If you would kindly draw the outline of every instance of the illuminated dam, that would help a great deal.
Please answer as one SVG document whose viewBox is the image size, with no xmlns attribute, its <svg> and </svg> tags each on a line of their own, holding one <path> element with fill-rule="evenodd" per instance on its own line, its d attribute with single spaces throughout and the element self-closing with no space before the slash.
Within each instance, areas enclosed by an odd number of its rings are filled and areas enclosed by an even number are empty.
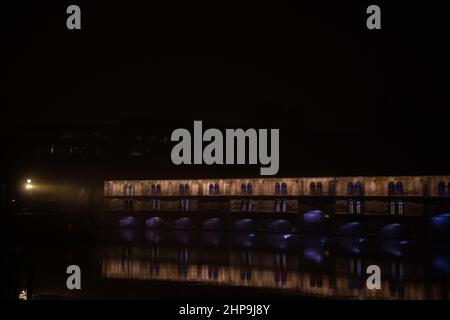
<svg viewBox="0 0 450 320">
<path fill-rule="evenodd" d="M 359 176 L 357 177 L 324 177 L 205 179 L 131 180 L 108 180 L 104 182 L 104 210 L 102 220 L 107 226 L 155 228 L 254 231 L 254 230 L 282 233 L 298 232 L 303 233 L 333 233 L 345 235 L 379 235 L 389 237 L 403 236 L 446 235 L 450 233 L 450 176 Z"/>
</svg>

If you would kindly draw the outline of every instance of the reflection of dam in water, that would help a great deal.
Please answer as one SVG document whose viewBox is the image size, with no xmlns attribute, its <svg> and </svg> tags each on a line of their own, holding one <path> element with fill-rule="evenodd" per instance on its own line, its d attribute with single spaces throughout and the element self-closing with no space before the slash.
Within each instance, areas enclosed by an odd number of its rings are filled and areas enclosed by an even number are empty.
<svg viewBox="0 0 450 320">
<path fill-rule="evenodd" d="M 135 230 L 136 234 L 128 244 L 122 244 L 98 247 L 96 252 L 101 268 L 101 274 L 104 279 L 183 282 L 225 286 L 263 288 L 308 296 L 354 299 L 447 299 L 450 287 L 450 261 L 448 247 L 432 246 L 431 255 L 426 253 L 430 250 L 429 244 L 424 245 L 404 239 L 390 239 L 378 240 L 361 237 L 332 237 L 310 236 L 306 237 L 290 234 L 261 234 L 249 232 L 236 233 L 206 232 L 201 233 L 185 231 L 163 232 L 156 230 Z M 378 264 L 382 271 L 382 290 L 367 290 L 366 285 L 366 267 L 372 264 Z"/>
</svg>

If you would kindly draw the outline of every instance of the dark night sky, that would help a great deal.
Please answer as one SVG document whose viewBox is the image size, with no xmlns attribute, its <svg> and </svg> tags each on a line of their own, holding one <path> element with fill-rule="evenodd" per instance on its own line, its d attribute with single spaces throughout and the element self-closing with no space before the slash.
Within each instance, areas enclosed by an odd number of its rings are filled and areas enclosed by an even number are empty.
<svg viewBox="0 0 450 320">
<path fill-rule="evenodd" d="M 377 169 L 402 170 L 409 172 L 448 171 L 445 155 L 448 138 L 448 116 L 449 98 L 447 10 L 438 0 L 415 5 L 407 2 L 395 6 L 377 2 L 382 8 L 382 31 L 368 31 L 365 26 L 367 2 L 357 4 L 327 3 L 315 1 L 302 2 L 294 7 L 273 4 L 244 7 L 173 5 L 165 8 L 127 3 L 95 5 L 76 1 L 82 8 L 82 31 L 68 31 L 65 26 L 65 8 L 73 2 L 30 3 L 20 2 L 4 12 L 8 15 L 2 21 L 3 72 L 1 99 L 2 131 L 13 137 L 30 124 L 39 129 L 54 125 L 97 126 L 108 124 L 123 128 L 139 125 L 171 131 L 181 124 L 191 128 L 193 120 L 203 120 L 205 125 L 225 128 L 248 127 L 281 128 L 282 168 L 298 166 L 303 158 L 318 157 L 317 161 L 304 161 L 302 166 L 315 166 L 317 170 L 341 167 L 342 163 L 366 162 L 359 171 L 379 165 Z M 342 159 L 331 165 L 332 158 Z"/>
</svg>

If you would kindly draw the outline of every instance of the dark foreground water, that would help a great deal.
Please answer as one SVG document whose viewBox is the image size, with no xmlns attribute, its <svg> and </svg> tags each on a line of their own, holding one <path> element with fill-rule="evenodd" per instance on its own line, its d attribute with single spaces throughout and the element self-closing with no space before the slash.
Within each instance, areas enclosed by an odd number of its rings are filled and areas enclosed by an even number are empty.
<svg viewBox="0 0 450 320">
<path fill-rule="evenodd" d="M 98 231 L 98 240 L 89 243 L 76 241 L 68 243 L 51 242 L 46 244 L 30 243 L 14 247 L 4 252 L 3 261 L 7 269 L 2 278 L 3 295 L 10 299 L 154 299 L 274 298 L 288 299 L 311 298 L 354 299 L 449 299 L 450 279 L 450 244 L 443 240 L 378 239 L 359 237 L 349 238 L 317 236 L 303 236 L 291 234 L 236 233 L 189 231 L 170 231 L 123 229 Z M 81 290 L 68 290 L 66 286 L 66 268 L 70 265 L 78 265 L 81 269 Z M 366 286 L 367 275 L 366 270 L 369 265 L 378 265 L 381 270 L 381 290 L 369 290 Z"/>
</svg>

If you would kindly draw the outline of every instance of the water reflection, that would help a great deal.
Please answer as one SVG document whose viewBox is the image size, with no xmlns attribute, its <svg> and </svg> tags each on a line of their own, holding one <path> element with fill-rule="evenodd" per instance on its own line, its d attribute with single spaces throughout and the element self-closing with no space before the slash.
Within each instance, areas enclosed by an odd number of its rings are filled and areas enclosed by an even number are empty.
<svg viewBox="0 0 450 320">
<path fill-rule="evenodd" d="M 160 231 L 151 229 L 145 231 L 145 238 L 146 242 L 157 244 L 161 242 L 162 237 L 162 233 Z M 136 233 L 138 232 L 134 230 L 132 232 Z"/>
<path fill-rule="evenodd" d="M 340 247 L 345 253 L 357 255 L 362 254 L 367 250 L 367 246 L 368 242 L 367 238 L 361 237 L 344 237 L 340 239 L 339 243 Z"/>
<path fill-rule="evenodd" d="M 239 247 L 248 249 L 253 247 L 256 245 L 256 241 L 257 237 L 256 238 L 256 233 L 252 232 L 246 232 L 248 233 L 241 232 L 237 232 L 233 234 L 233 236 L 234 244 L 238 246 Z"/>
<path fill-rule="evenodd" d="M 448 295 L 450 272 L 450 262 L 447 247 L 436 248 L 432 243 L 423 246 L 401 239 L 377 239 L 358 237 L 325 237 L 303 236 L 288 234 L 262 234 L 247 232 L 235 233 L 213 232 L 197 232 L 170 232 L 171 239 L 150 249 L 148 244 L 140 242 L 128 244 L 101 247 L 97 257 L 102 263 L 101 275 L 104 279 L 177 281 L 197 283 L 211 283 L 229 286 L 246 286 L 271 289 L 290 294 L 348 299 L 446 299 Z M 378 264 L 382 271 L 382 290 L 370 290 L 366 288 L 366 267 L 372 264 Z M 433 278 L 428 273 L 430 269 L 439 271 L 439 277 Z M 132 249 L 125 255 L 121 245 Z M 153 250 L 150 256 L 142 254 L 147 250 Z"/>
<path fill-rule="evenodd" d="M 170 289 L 176 292 L 179 285 L 192 285 L 194 292 L 199 285 L 210 287 L 218 294 L 223 286 L 236 288 L 245 287 L 278 295 L 294 295 L 324 298 L 349 299 L 448 299 L 450 284 L 450 246 L 445 242 L 423 242 L 399 238 L 375 238 L 355 236 L 336 237 L 326 236 L 303 236 L 287 232 L 283 234 L 247 232 L 200 231 L 120 228 L 120 230 L 112 230 L 94 245 L 81 248 L 76 247 L 52 249 L 36 247 L 21 256 L 22 274 L 27 278 L 18 281 L 16 297 L 26 288 L 28 297 L 36 297 L 36 294 L 51 293 L 56 297 L 67 294 L 63 269 L 69 264 L 80 264 L 86 272 L 84 294 L 89 294 L 89 288 L 107 288 L 102 291 L 91 292 L 93 298 L 116 297 L 123 298 L 145 298 L 148 296 L 135 294 L 137 284 L 162 290 L 171 296 Z M 381 267 L 381 290 L 366 289 L 367 267 L 374 264 Z M 18 266 L 13 266 L 7 276 L 17 276 Z M 54 274 L 61 278 L 52 280 Z M 109 289 L 114 284 L 120 286 Z"/>
<path fill-rule="evenodd" d="M 395 239 L 386 239 L 382 241 L 382 249 L 384 252 L 389 254 L 394 257 L 400 257 L 404 256 L 407 252 L 409 245 L 409 241 L 407 240 Z"/>
<path fill-rule="evenodd" d="M 216 232 L 206 231 L 202 233 L 203 235 L 203 241 L 210 246 L 214 247 L 218 247 L 222 244 L 223 244 L 224 237 L 224 233 L 222 232 Z"/>
<path fill-rule="evenodd" d="M 173 231 L 171 235 L 172 235 L 176 242 L 176 243 L 182 245 L 180 246 L 185 246 L 189 244 L 192 240 L 194 235 L 192 231 L 186 230 L 176 230 L 178 231 Z"/>
<path fill-rule="evenodd" d="M 324 237 L 306 237 L 304 240 L 304 250 L 303 248 L 304 257 L 310 261 L 318 264 L 322 263 L 325 257 L 329 255 L 329 251 L 325 249 L 326 243 L 328 242 L 328 238 Z"/>
<path fill-rule="evenodd" d="M 119 237 L 122 241 L 129 242 L 133 241 L 134 240 L 136 235 L 133 231 L 134 230 L 126 229 L 119 229 Z"/>
</svg>

